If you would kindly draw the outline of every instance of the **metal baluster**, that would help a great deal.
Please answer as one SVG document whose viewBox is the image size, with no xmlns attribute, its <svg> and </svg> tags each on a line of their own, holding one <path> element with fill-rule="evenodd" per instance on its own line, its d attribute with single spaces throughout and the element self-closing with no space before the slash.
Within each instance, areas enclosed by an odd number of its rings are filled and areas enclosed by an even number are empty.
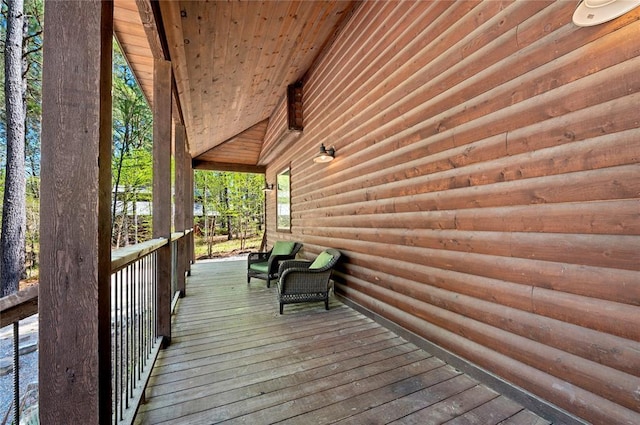
<svg viewBox="0 0 640 425">
<path fill-rule="evenodd" d="M 147 290 L 146 269 L 146 264 L 148 260 L 148 256 L 145 256 L 141 262 L 141 269 L 140 271 L 142 279 L 142 297 L 143 301 L 142 314 L 142 330 L 141 334 L 142 338 L 142 343 L 143 359 L 142 364 L 144 368 L 146 365 L 146 354 L 147 322 L 146 324 L 147 318 L 148 294 Z"/>
<path fill-rule="evenodd" d="M 112 317 L 113 324 L 112 373 L 114 382 L 112 391 L 114 403 L 114 424 L 117 424 L 119 417 L 118 413 L 119 411 L 119 368 L 118 355 L 119 351 L 118 334 L 118 311 L 117 304 L 119 289 L 118 291 L 118 286 L 120 272 L 116 272 L 114 281 L 112 280 L 114 295 L 111 301 L 111 306 L 113 318 Z"/>
<path fill-rule="evenodd" d="M 124 408 L 124 404 L 122 398 L 123 391 L 125 383 L 124 380 L 123 366 L 124 358 L 124 338 L 123 333 L 124 319 L 123 304 L 124 306 L 123 297 L 124 288 L 123 281 L 123 277 L 121 276 L 119 284 L 119 290 L 120 288 L 118 303 L 119 319 L 119 343 L 120 347 L 119 354 L 120 359 L 119 364 L 119 369 L 120 381 L 119 392 L 118 396 L 120 403 L 120 418 L 123 419 Z"/>
<path fill-rule="evenodd" d="M 141 374 L 141 366 L 140 343 L 139 335 L 140 327 L 140 286 L 140 276 L 139 271 L 140 263 L 139 261 L 134 264 L 135 271 L 134 272 L 135 276 L 134 295 L 134 312 L 135 310 L 134 319 L 135 324 L 134 329 L 134 340 L 136 372 L 135 377 L 136 384 L 140 380 Z"/>
<path fill-rule="evenodd" d="M 152 319 L 154 328 L 152 336 L 152 340 L 153 342 L 158 334 L 156 315 L 157 315 L 157 254 L 158 253 L 154 252 L 153 257 L 153 268 L 154 272 L 151 274 L 152 282 L 153 298 L 152 296 L 153 308 Z"/>
<path fill-rule="evenodd" d="M 130 334 L 131 348 L 130 352 L 131 360 L 131 366 L 130 371 L 131 379 L 130 392 L 133 397 L 134 390 L 136 386 L 136 379 L 137 357 L 135 352 L 136 348 L 136 321 L 135 288 L 135 284 L 137 277 L 135 273 L 135 263 L 131 265 L 131 279 L 129 283 L 129 288 L 131 295 L 130 299 L 131 303 L 130 311 L 131 313 L 130 321 L 131 325 L 131 336 Z"/>
<path fill-rule="evenodd" d="M 150 306 L 150 298 L 149 275 L 149 271 L 148 271 L 151 266 L 150 259 L 151 261 L 151 256 L 147 256 L 145 259 L 144 271 L 145 281 L 145 324 L 144 322 L 145 330 L 144 338 L 145 350 L 145 367 L 146 363 L 147 354 L 149 351 L 150 340 L 149 336 L 150 330 L 149 322 L 150 312 L 149 310 Z"/>
<path fill-rule="evenodd" d="M 143 362 L 144 357 L 143 346 L 143 313 L 144 309 L 143 286 L 142 261 L 139 261 L 137 267 L 138 265 L 138 301 L 139 305 L 138 312 L 138 351 L 140 360 L 139 361 L 139 372 L 138 379 L 142 378 Z"/>
<path fill-rule="evenodd" d="M 19 320 L 13 323 L 13 337 L 14 351 L 13 365 L 14 371 L 14 418 L 15 424 L 19 424 L 20 415 L 19 408 L 20 397 L 19 376 L 19 355 L 20 357 L 19 348 Z"/>
<path fill-rule="evenodd" d="M 124 398 L 125 404 L 125 408 L 129 408 L 130 391 L 129 391 L 131 383 L 130 368 L 131 364 L 130 353 L 130 291 L 131 267 L 127 265 L 126 272 L 126 280 L 124 284 L 126 293 L 125 298 L 126 305 L 124 309 L 126 321 L 125 324 L 125 339 L 126 343 L 125 356 L 125 374 L 126 378 L 125 385 L 125 394 Z"/>
</svg>

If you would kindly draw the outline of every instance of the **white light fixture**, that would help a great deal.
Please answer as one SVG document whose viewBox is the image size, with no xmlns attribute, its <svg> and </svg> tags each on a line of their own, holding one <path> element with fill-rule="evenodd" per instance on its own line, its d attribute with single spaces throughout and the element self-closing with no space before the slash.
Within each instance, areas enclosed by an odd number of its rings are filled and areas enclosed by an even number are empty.
<svg viewBox="0 0 640 425">
<path fill-rule="evenodd" d="M 272 191 L 274 187 L 274 185 L 273 184 L 269 184 L 266 182 L 265 181 L 265 185 L 263 189 L 262 188 L 263 192 L 267 193 Z"/>
<path fill-rule="evenodd" d="M 623 15 L 640 5 L 640 0 L 581 0 L 573 15 L 573 23 L 578 26 L 592 26 L 607 22 Z"/>
<path fill-rule="evenodd" d="M 333 160 L 335 156 L 335 147 L 325 148 L 324 144 L 321 144 L 319 152 L 314 158 L 313 161 L 317 163 L 325 163 L 329 162 Z"/>
</svg>

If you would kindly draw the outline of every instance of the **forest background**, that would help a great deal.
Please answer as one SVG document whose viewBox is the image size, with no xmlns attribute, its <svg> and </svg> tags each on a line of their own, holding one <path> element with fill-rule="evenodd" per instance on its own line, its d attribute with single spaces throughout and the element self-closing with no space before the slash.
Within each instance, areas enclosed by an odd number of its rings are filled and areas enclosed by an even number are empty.
<svg viewBox="0 0 640 425">
<path fill-rule="evenodd" d="M 7 33 L 11 7 L 22 2 L 10 0 L 2 2 L 0 29 L 0 59 L 5 66 L 1 69 L 0 112 L 0 199 L 3 199 L 1 232 L 5 232 L 5 211 L 8 195 L 18 190 L 26 190 L 24 210 L 24 240 L 22 248 L 23 262 L 21 275 L 22 285 L 38 279 L 40 208 L 40 140 L 42 77 L 42 52 L 44 12 L 43 0 L 24 0 L 24 18 L 21 59 L 15 63 L 7 62 Z M 114 38 L 113 75 L 112 223 L 112 249 L 149 240 L 152 234 L 151 204 L 152 196 L 152 151 L 153 115 Z M 196 236 L 196 258 L 227 255 L 257 248 L 261 242 L 264 226 L 264 196 L 261 190 L 265 186 L 264 175 L 195 170 L 194 179 L 194 232 Z M 7 89 L 7 76 L 12 73 L 12 65 L 22 78 L 22 97 L 24 101 L 24 156 L 18 159 L 24 161 L 23 178 L 8 182 L 7 173 L 15 159 L 7 148 L 7 135 L 21 126 L 8 124 L 7 100 L 11 95 Z"/>
</svg>

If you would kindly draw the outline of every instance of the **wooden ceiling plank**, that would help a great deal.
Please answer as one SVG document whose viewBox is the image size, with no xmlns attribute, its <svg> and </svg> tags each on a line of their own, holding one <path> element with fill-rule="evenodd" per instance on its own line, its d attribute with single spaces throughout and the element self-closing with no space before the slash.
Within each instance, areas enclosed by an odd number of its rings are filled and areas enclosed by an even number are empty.
<svg viewBox="0 0 640 425">
<path fill-rule="evenodd" d="M 133 62 L 137 64 L 145 65 L 150 66 L 148 65 L 153 65 L 153 58 L 149 56 L 136 54 L 134 53 L 130 53 L 126 56 Z"/>
<path fill-rule="evenodd" d="M 184 39 L 182 27 L 183 20 L 181 16 L 180 2 L 168 1 L 159 2 L 160 9 L 163 19 L 170 52 L 176 85 L 177 96 L 179 97 L 184 121 L 187 123 L 193 123 L 188 74 L 188 69 L 186 63 L 186 56 L 184 52 Z M 189 124 L 186 128 L 190 156 L 194 154 L 193 144 L 197 139 L 195 132 L 195 126 Z"/>
<path fill-rule="evenodd" d="M 196 154 L 206 149 L 198 144 L 198 140 L 202 142 L 210 140 L 210 130 L 211 120 L 203 116 L 209 109 L 204 105 L 203 100 L 204 91 L 210 92 L 211 88 L 208 80 L 202 78 L 202 70 L 207 69 L 211 74 L 212 70 L 208 64 L 210 60 L 210 35 L 208 26 L 218 7 L 217 3 L 210 6 L 201 2 L 187 2 L 181 5 L 181 18 L 184 41 L 183 50 L 185 57 L 185 61 L 188 65 L 187 70 L 187 84 L 185 88 L 189 91 L 190 107 L 189 115 L 193 123 L 197 123 L 198 129 L 192 138 L 195 143 Z"/>
<path fill-rule="evenodd" d="M 259 46 L 249 42 L 247 49 L 247 57 L 243 65 L 243 72 L 251 75 L 247 82 L 247 89 L 243 94 L 241 112 L 244 110 L 247 117 L 251 117 L 253 121 L 266 118 L 263 113 L 264 108 L 257 106 L 262 103 L 259 97 L 264 95 L 258 91 L 259 81 L 265 78 L 265 73 L 263 70 L 269 69 L 264 66 L 264 58 L 269 55 L 268 47 L 270 43 L 270 39 L 269 30 L 272 26 L 273 19 L 281 14 L 282 4 L 271 8 L 261 7 L 256 13 L 256 18 L 253 29 L 246 27 L 243 39 L 247 39 L 253 34 L 254 37 L 260 37 L 264 42 Z"/>
<path fill-rule="evenodd" d="M 126 36 L 125 40 L 127 45 L 135 46 L 139 47 L 143 47 L 149 50 L 149 44 L 145 34 L 143 32 L 139 34 L 131 32 L 131 31 L 124 30 L 119 32 L 119 34 Z"/>
<path fill-rule="evenodd" d="M 242 80 L 245 89 L 249 87 L 247 81 L 248 69 L 247 62 L 254 40 L 253 36 L 257 23 L 261 3 L 254 4 L 248 3 L 235 2 L 230 4 L 232 24 L 227 45 L 227 56 L 234 55 L 235 59 L 229 62 L 224 71 L 228 98 L 230 103 L 228 107 L 234 114 L 234 119 L 238 121 L 243 120 L 254 122 L 258 119 L 251 109 L 247 109 L 247 98 L 252 95 L 248 90 L 244 90 L 231 82 L 235 80 Z M 221 136 L 227 138 L 233 135 L 233 131 L 227 130 L 222 132 Z M 254 98 L 254 105 L 260 104 L 259 100 Z M 238 122 L 239 127 L 245 127 L 242 123 Z"/>
<path fill-rule="evenodd" d="M 128 60 L 131 54 L 141 56 L 145 56 L 150 52 L 148 48 L 149 47 L 136 46 L 128 44 L 127 44 L 118 37 L 119 42 L 122 48 L 124 52 L 126 52 Z"/>
<path fill-rule="evenodd" d="M 287 67 L 296 67 L 296 73 L 299 73 L 299 68 L 296 63 L 288 63 L 281 57 L 289 47 L 285 47 L 291 44 L 290 37 L 298 32 L 295 26 L 299 19 L 304 19 L 303 12 L 300 8 L 300 3 L 291 3 L 289 8 L 284 13 L 283 19 L 275 18 L 284 21 L 281 27 L 274 26 L 273 32 L 267 38 L 275 41 L 274 43 L 265 45 L 265 49 L 269 49 L 269 56 L 265 56 L 265 60 L 262 65 L 262 68 L 270 71 L 268 75 L 263 76 L 261 84 L 256 90 L 256 92 L 262 93 L 265 98 L 266 103 L 265 108 L 271 113 L 285 93 L 282 89 L 282 83 L 290 83 L 287 78 L 281 82 L 276 75 L 281 74 L 281 69 Z M 296 19 L 290 19 L 295 16 L 299 18 Z M 273 84 L 278 81 L 281 84 Z"/>
<path fill-rule="evenodd" d="M 234 162 L 250 164 L 256 164 L 267 127 L 267 121 L 265 120 L 253 126 L 236 136 L 198 156 L 197 159 L 215 162 Z"/>
<path fill-rule="evenodd" d="M 114 10 L 114 23 L 118 22 L 124 24 L 131 24 L 138 25 L 141 23 L 140 16 L 138 10 L 131 10 L 123 8 L 122 5 L 118 9 Z"/>
<path fill-rule="evenodd" d="M 316 54 L 309 49 L 305 40 L 307 36 L 305 32 L 310 26 L 309 21 L 317 18 L 317 11 L 320 6 L 315 3 L 311 2 L 307 8 L 302 11 L 302 19 L 296 20 L 298 24 L 295 32 L 300 35 L 295 39 L 289 39 L 287 43 L 282 46 L 281 58 L 280 61 L 282 65 L 278 68 L 276 73 L 272 76 L 277 81 L 285 82 L 282 92 L 284 92 L 287 85 L 292 83 L 301 78 L 307 70 Z M 295 66 L 283 66 L 286 64 L 292 64 Z M 309 56 L 308 60 L 302 60 Z"/>
<path fill-rule="evenodd" d="M 176 91 L 181 103 L 192 156 L 201 154 L 237 135 L 235 144 L 224 143 L 223 149 L 238 161 L 245 161 L 260 149 L 260 144 L 250 142 L 252 136 L 239 134 L 254 123 L 268 118 L 285 95 L 287 86 L 301 77 L 319 55 L 321 49 L 334 34 L 337 24 L 354 3 L 337 1 L 319 2 L 158 2 L 164 27 L 161 31 L 153 28 L 156 23 L 150 0 L 116 0 L 120 5 L 119 31 L 127 40 L 127 52 L 139 80 L 144 82 L 149 59 L 144 58 L 144 47 L 136 46 L 137 42 L 145 42 L 140 26 L 144 28 L 152 58 L 162 53 L 161 32 L 165 30 L 175 74 Z M 134 25 L 136 8 L 141 16 L 140 25 Z M 220 150 L 217 155 L 228 155 Z"/>
<path fill-rule="evenodd" d="M 134 0 L 114 0 L 114 33 L 141 89 L 150 105 L 152 104 L 153 90 L 153 82 L 146 77 L 153 73 L 153 64 L 139 58 L 145 57 L 150 55 L 149 45 L 145 35 L 141 20 Z"/>
</svg>

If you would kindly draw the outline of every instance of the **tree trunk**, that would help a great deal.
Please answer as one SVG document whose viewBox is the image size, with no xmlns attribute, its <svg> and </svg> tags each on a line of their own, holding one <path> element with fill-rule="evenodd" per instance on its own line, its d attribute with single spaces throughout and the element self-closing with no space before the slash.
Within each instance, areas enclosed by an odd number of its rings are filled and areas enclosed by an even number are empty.
<svg viewBox="0 0 640 425">
<path fill-rule="evenodd" d="M 209 222 L 207 229 L 207 233 L 208 237 L 207 238 L 208 255 L 209 259 L 212 255 L 214 242 L 215 242 L 215 237 L 216 219 L 214 215 L 211 220 Z"/>
<path fill-rule="evenodd" d="M 23 77 L 23 64 L 22 51 L 24 20 L 24 9 L 23 0 L 8 0 L 7 37 L 5 51 L 5 93 L 7 124 L 7 158 L 5 187 L 3 203 L 2 232 L 0 239 L 2 250 L 0 281 L 2 288 L 2 296 L 8 295 L 18 290 L 20 280 L 24 272 L 25 258 L 26 196 L 25 165 L 25 101 L 26 81 Z"/>
<path fill-rule="evenodd" d="M 122 232 L 123 244 L 125 247 L 129 245 L 129 221 L 127 212 L 128 206 L 125 202 L 124 207 L 123 221 L 123 225 L 121 231 Z"/>
<path fill-rule="evenodd" d="M 246 239 L 248 223 L 247 224 L 244 220 L 244 216 L 243 218 L 242 213 L 239 217 L 239 223 L 238 230 L 239 228 L 240 245 L 240 249 L 244 251 L 246 244 Z"/>
<path fill-rule="evenodd" d="M 116 172 L 114 178 L 114 192 L 112 210 L 112 238 L 114 230 L 117 211 L 117 207 L 118 193 L 124 160 L 126 152 L 126 148 L 128 136 L 128 127 L 126 130 L 124 146 L 119 150 L 118 155 L 117 161 Z M 126 194 L 122 195 L 126 197 Z"/>
<path fill-rule="evenodd" d="M 230 209 L 229 190 L 225 186 L 224 191 L 224 200 L 225 208 L 227 212 L 226 217 L 228 236 L 228 240 L 232 240 L 233 238 L 232 219 L 231 221 Z"/>
<path fill-rule="evenodd" d="M 138 229 L 138 224 L 137 203 L 137 192 L 134 192 L 133 202 L 132 209 L 133 207 L 134 229 L 134 244 L 138 244 L 139 242 Z"/>
<path fill-rule="evenodd" d="M 114 238 L 113 235 L 115 232 L 115 249 L 119 249 L 121 247 L 122 231 L 122 217 L 117 220 L 113 220 L 112 227 L 113 227 L 112 234 L 112 239 Z"/>
</svg>

